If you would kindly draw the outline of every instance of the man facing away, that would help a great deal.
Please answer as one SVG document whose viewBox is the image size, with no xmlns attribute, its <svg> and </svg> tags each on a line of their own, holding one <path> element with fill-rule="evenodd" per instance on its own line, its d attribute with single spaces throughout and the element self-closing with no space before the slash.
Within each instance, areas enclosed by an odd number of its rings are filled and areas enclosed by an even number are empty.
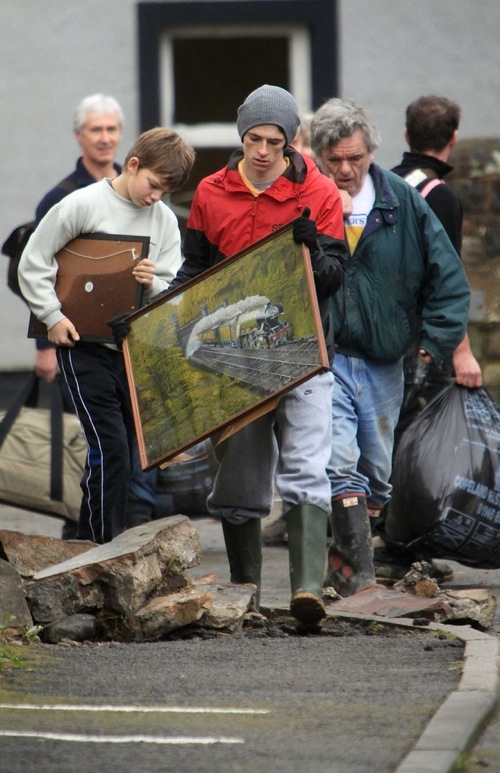
<svg viewBox="0 0 500 773">
<path fill-rule="evenodd" d="M 461 254 L 463 213 L 462 205 L 455 191 L 443 181 L 453 169 L 447 161 L 457 140 L 460 116 L 460 106 L 447 98 L 432 95 L 421 97 L 409 104 L 406 110 L 406 122 L 404 136 L 411 150 L 404 152 L 402 162 L 392 170 L 419 191 L 441 222 L 458 254 Z M 482 383 L 481 369 L 471 350 L 467 333 L 453 353 L 451 361 L 444 370 L 437 370 L 433 363 L 427 365 L 425 378 L 421 380 L 421 387 L 418 404 L 413 415 L 408 416 L 406 425 L 415 418 L 420 409 L 442 389 L 452 381 L 451 370 L 457 383 L 470 388 L 480 387 Z M 415 348 L 405 359 L 405 368 L 409 366 L 409 375 L 415 375 L 415 368 L 411 368 L 409 360 L 415 361 Z M 402 423 L 403 415 L 397 425 Z"/>
<path fill-rule="evenodd" d="M 332 542 L 329 548 L 327 581 L 342 595 L 351 595 L 376 584 L 369 514 L 376 515 L 390 499 L 393 438 L 403 396 L 403 356 L 414 336 L 417 312 L 421 310 L 421 324 L 418 331 L 419 359 L 442 366 L 465 336 L 471 294 L 462 264 L 444 229 L 419 193 L 393 173 L 380 168 L 373 159 L 380 138 L 366 111 L 351 99 L 330 99 L 315 112 L 311 127 L 311 145 L 322 170 L 335 180 L 346 201 L 345 231 L 349 254 L 344 284 L 331 301 L 335 339 L 332 439 L 332 453 L 328 467 L 332 500 Z"/>
<path fill-rule="evenodd" d="M 461 201 L 453 189 L 445 183 L 444 179 L 453 169 L 447 161 L 457 140 L 461 110 L 457 103 L 445 97 L 430 95 L 420 97 L 410 103 L 406 110 L 404 137 L 410 149 L 404 153 L 401 163 L 392 170 L 417 189 L 440 220 L 457 252 L 461 252 L 463 211 Z M 410 347 L 404 358 L 405 385 L 403 402 L 395 434 L 394 456 L 403 433 L 420 412 L 438 393 L 455 379 L 456 383 L 469 388 L 476 388 L 482 385 L 481 369 L 471 350 L 467 333 L 453 353 L 451 359 L 440 369 L 432 362 L 426 364 L 419 361 L 417 339 Z M 388 583 L 401 579 L 410 567 L 411 563 L 421 557 L 409 551 L 404 552 L 385 544 L 385 509 L 375 522 L 374 561 L 377 578 Z M 449 581 L 453 575 L 451 567 L 443 562 L 432 561 L 431 557 L 425 556 L 431 563 L 431 573 L 438 582 Z"/>
<path fill-rule="evenodd" d="M 291 94 L 282 88 L 266 84 L 252 92 L 238 109 L 237 126 L 243 147 L 232 155 L 225 167 L 200 181 L 193 199 L 184 240 L 184 262 L 172 285 L 172 289 L 272 233 L 276 228 L 294 221 L 293 238 L 298 243 L 305 243 L 309 248 L 324 332 L 331 357 L 333 353 L 329 300 L 343 282 L 346 258 L 341 203 L 335 183 L 320 173 L 315 163 L 290 147 L 300 123 L 297 103 Z M 322 590 L 326 552 L 327 520 L 330 508 L 330 488 L 326 467 L 330 455 L 332 374 L 329 369 L 282 396 L 275 410 L 251 422 L 214 449 L 217 465 L 213 489 L 206 502 L 209 513 L 221 519 L 232 583 L 255 583 L 260 594 L 262 561 L 261 520 L 269 514 L 273 500 L 275 475 L 289 534 L 291 612 L 302 628 L 317 628 L 325 618 Z"/>
</svg>

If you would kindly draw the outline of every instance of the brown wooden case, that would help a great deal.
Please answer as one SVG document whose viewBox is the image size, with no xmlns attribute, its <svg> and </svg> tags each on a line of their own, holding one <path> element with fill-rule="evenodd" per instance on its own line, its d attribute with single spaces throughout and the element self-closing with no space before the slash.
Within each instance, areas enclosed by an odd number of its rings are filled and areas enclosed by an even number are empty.
<svg viewBox="0 0 500 773">
<path fill-rule="evenodd" d="M 148 256 L 149 246 L 149 237 L 94 233 L 79 236 L 71 241 L 55 255 L 58 266 L 55 288 L 63 312 L 74 324 L 83 341 L 114 342 L 108 322 L 111 318 L 120 314 L 131 313 L 140 308 L 142 301 L 142 286 L 133 277 L 132 268 L 140 260 Z M 30 314 L 28 338 L 47 338 L 46 326 Z"/>
</svg>

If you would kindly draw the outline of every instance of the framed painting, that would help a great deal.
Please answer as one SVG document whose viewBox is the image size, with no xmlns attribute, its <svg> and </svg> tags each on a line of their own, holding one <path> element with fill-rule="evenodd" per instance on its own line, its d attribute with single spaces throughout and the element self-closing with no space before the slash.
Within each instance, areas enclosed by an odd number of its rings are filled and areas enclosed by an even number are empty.
<svg viewBox="0 0 500 773">
<path fill-rule="evenodd" d="M 118 314 L 131 313 L 140 308 L 142 300 L 142 286 L 134 278 L 132 270 L 138 261 L 149 256 L 149 237 L 94 233 L 80 235 L 71 241 L 56 254 L 57 270 L 55 290 L 63 312 L 73 323 L 84 341 L 113 342 L 113 337 L 107 321 Z M 47 327 L 30 314 L 28 338 L 47 338 Z"/>
<path fill-rule="evenodd" d="M 274 407 L 280 396 L 329 366 L 308 249 L 294 243 L 290 224 L 155 301 L 129 316 L 130 330 L 123 347 L 142 467 L 146 470 L 166 464 L 192 446 L 218 433 L 229 433 Z"/>
</svg>

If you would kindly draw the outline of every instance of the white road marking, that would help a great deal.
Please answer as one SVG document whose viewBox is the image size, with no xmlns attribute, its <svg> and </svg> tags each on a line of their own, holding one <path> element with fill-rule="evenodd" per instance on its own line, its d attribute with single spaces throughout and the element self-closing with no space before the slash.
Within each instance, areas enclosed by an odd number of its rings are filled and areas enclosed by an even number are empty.
<svg viewBox="0 0 500 773">
<path fill-rule="evenodd" d="M 40 705 L 32 704 L 8 704 L 0 703 L 0 709 L 12 710 L 51 711 L 107 712 L 128 713 L 156 713 L 217 714 L 252 715 L 260 715 L 269 714 L 268 710 L 260 709 L 228 708 L 208 707 L 156 706 L 138 705 L 132 706 L 61 704 L 44 704 Z"/>
<path fill-rule="evenodd" d="M 160 737 L 140 735 L 120 736 L 102 736 L 60 733 L 21 731 L 0 731 L 0 736 L 18 738 L 34 738 L 55 741 L 85 743 L 120 744 L 139 743 L 165 745 L 195 745 L 232 744 L 243 744 L 245 739 L 232 737 Z"/>
</svg>

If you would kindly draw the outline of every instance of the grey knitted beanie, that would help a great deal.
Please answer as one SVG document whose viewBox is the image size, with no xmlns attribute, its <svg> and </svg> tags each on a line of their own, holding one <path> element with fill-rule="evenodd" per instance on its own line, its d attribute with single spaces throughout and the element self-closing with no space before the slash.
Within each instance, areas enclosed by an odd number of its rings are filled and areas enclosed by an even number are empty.
<svg viewBox="0 0 500 773">
<path fill-rule="evenodd" d="M 281 87 L 265 84 L 249 94 L 242 105 L 238 108 L 237 127 L 241 140 L 248 130 L 258 125 L 270 124 L 278 126 L 284 133 L 288 144 L 294 139 L 300 123 L 299 113 L 297 103 L 291 94 Z"/>
</svg>

